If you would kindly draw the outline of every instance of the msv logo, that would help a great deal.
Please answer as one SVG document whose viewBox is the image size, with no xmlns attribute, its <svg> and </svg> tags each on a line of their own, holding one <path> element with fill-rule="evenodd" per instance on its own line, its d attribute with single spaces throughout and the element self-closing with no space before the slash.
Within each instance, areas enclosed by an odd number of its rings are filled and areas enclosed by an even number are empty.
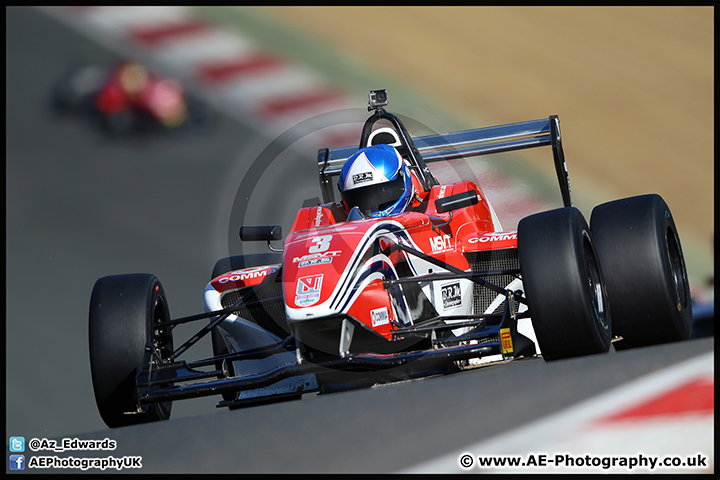
<svg viewBox="0 0 720 480">
<path fill-rule="evenodd" d="M 444 234 L 441 236 L 434 237 L 430 239 L 432 252 L 437 253 L 435 252 L 440 252 L 451 249 L 452 245 L 451 238 L 449 234 Z"/>
</svg>

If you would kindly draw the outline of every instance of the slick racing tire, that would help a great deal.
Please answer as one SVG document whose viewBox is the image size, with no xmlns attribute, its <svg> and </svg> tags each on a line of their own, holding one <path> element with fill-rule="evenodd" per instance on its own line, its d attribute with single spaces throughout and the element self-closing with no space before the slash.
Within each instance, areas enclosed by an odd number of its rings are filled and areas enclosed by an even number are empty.
<svg viewBox="0 0 720 480">
<path fill-rule="evenodd" d="M 108 114 L 96 113 L 99 117 L 100 124 L 105 134 L 112 138 L 121 138 L 129 136 L 137 130 L 136 114 L 129 110 L 122 110 L 117 112 Z"/>
<path fill-rule="evenodd" d="M 104 422 L 111 428 L 166 419 L 170 417 L 172 402 L 166 402 L 139 406 L 136 377 L 151 360 L 152 354 L 145 346 L 150 346 L 157 356 L 164 359 L 173 352 L 172 334 L 168 328 L 156 328 L 157 323 L 170 320 L 168 306 L 162 285 L 153 274 L 129 274 L 103 277 L 96 282 L 92 292 L 89 313 L 89 342 L 91 375 L 98 410 Z"/>
<path fill-rule="evenodd" d="M 52 103 L 53 107 L 56 111 L 61 113 L 72 112 L 81 112 L 92 107 L 92 103 L 94 96 L 101 87 L 107 75 L 107 69 L 100 66 L 92 65 L 83 67 L 72 67 L 68 68 L 60 79 L 54 84 L 52 92 Z"/>
<path fill-rule="evenodd" d="M 214 118 L 208 105 L 199 99 L 188 94 L 185 99 L 188 112 L 188 118 L 185 126 L 192 130 L 206 130 L 212 128 L 214 125 Z"/>
<path fill-rule="evenodd" d="M 67 113 L 75 110 L 79 110 L 82 100 L 73 90 L 71 84 L 71 78 L 67 75 L 59 81 L 53 86 L 52 97 L 52 106 L 55 111 L 59 113 Z"/>
<path fill-rule="evenodd" d="M 518 250 L 521 273 L 531 320 L 542 355 L 545 360 L 552 360 L 608 352 L 611 340 L 611 321 L 603 279 L 589 227 L 579 210 L 569 207 L 536 214 L 522 219 L 518 226 Z"/>
<path fill-rule="evenodd" d="M 685 263 L 677 230 L 671 213 L 665 201 L 658 195 L 652 194 L 621 199 L 594 207 L 590 223 L 606 285 L 613 322 L 613 334 L 623 339 L 612 343 L 617 350 L 690 339 L 692 329 L 692 307 Z"/>
</svg>

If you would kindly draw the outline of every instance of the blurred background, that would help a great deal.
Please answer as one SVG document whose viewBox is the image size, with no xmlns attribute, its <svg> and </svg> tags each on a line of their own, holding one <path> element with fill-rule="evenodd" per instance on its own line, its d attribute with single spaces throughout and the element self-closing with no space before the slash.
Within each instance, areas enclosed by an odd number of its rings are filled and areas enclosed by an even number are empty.
<svg viewBox="0 0 720 480">
<path fill-rule="evenodd" d="M 712 255 L 714 227 L 714 9 L 710 7 L 264 7 L 253 11 L 283 23 L 267 36 L 306 39 L 285 43 L 294 58 L 304 58 L 316 68 L 340 75 L 355 90 L 364 91 L 357 71 L 366 72 L 367 78 L 397 87 L 390 90 L 392 108 L 398 90 L 409 93 L 451 114 L 467 128 L 509 123 L 559 114 L 573 195 L 577 205 L 588 218 L 594 205 L 608 200 L 647 193 L 657 193 L 664 197 L 675 217 L 697 283 L 713 273 Z M 535 150 L 522 155 L 547 167 L 547 151 Z M 424 119 L 429 115 L 398 107 L 398 112 Z"/>
<path fill-rule="evenodd" d="M 156 274 L 164 284 L 173 317 L 199 313 L 202 293 L 215 261 L 241 248 L 236 238 L 238 221 L 289 224 L 297 208 L 319 194 L 314 153 L 326 144 L 307 141 L 294 154 L 285 149 L 305 133 L 282 137 L 306 117 L 301 116 L 266 122 L 247 106 L 264 91 L 293 93 L 290 73 L 274 84 L 259 81 L 239 94 L 206 85 L 180 67 L 179 59 L 192 50 L 181 41 L 171 48 L 125 34 L 130 10 L 139 24 L 151 24 L 164 8 L 101 10 L 65 7 L 53 9 L 6 6 L 6 434 L 51 437 L 105 429 L 95 409 L 87 356 L 87 308 L 94 280 L 104 275 L 140 271 Z M 710 7 L 191 7 L 181 10 L 241 37 L 243 47 L 280 59 L 310 74 L 339 99 L 326 110 L 348 110 L 347 125 L 364 120 L 369 89 L 388 88 L 391 111 L 407 118 L 424 133 L 452 131 L 559 115 L 574 201 L 588 218 L 595 204 L 627 196 L 658 192 L 668 202 L 678 227 L 695 297 L 712 298 L 714 211 L 713 133 L 714 129 L 714 9 Z M 216 111 L 217 123 L 207 132 L 123 140 L 108 138 L 81 119 L 56 115 L 50 106 L 53 86 L 72 64 L 109 62 L 130 56 L 182 81 Z M 528 188 L 553 178 L 549 149 L 513 155 L 504 173 L 517 169 Z M 215 398 L 178 402 L 173 417 L 214 412 Z M 335 136 L 336 146 L 352 144 L 359 133 Z M 255 180 L 250 189 L 239 188 L 250 178 Z M 273 157 L 260 169 L 257 159 Z M 210 45 L 209 52 L 218 54 L 222 47 Z"/>
</svg>

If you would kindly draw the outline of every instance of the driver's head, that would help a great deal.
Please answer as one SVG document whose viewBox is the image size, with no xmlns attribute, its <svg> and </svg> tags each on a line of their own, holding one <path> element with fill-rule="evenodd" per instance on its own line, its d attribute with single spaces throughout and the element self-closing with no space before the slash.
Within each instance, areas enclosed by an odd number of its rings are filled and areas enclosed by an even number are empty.
<svg viewBox="0 0 720 480">
<path fill-rule="evenodd" d="M 347 211 L 356 206 L 367 216 L 378 217 L 383 217 L 403 212 L 413 196 L 413 186 L 410 172 L 401 156 L 394 147 L 386 144 L 380 144 L 360 149 L 347 160 L 343 167 L 338 185 Z"/>
<path fill-rule="evenodd" d="M 144 66 L 136 62 L 126 62 L 118 69 L 118 80 L 123 89 L 129 94 L 139 94 L 145 87 L 149 80 L 149 73 Z"/>
</svg>

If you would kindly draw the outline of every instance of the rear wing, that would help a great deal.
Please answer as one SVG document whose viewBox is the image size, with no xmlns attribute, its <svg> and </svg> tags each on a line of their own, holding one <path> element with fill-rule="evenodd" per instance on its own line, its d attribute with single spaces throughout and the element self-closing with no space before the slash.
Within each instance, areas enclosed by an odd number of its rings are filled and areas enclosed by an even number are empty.
<svg viewBox="0 0 720 480">
<path fill-rule="evenodd" d="M 558 115 L 542 119 L 442 134 L 436 134 L 411 138 L 412 142 L 425 163 L 491 154 L 545 146 L 551 146 L 553 154 L 554 163 L 564 206 L 571 207 L 572 203 L 568 174 L 562 147 Z M 329 149 L 325 148 L 318 151 L 318 164 L 321 190 L 324 203 L 334 202 L 337 182 L 344 162 L 360 148 L 354 146 Z"/>
</svg>

